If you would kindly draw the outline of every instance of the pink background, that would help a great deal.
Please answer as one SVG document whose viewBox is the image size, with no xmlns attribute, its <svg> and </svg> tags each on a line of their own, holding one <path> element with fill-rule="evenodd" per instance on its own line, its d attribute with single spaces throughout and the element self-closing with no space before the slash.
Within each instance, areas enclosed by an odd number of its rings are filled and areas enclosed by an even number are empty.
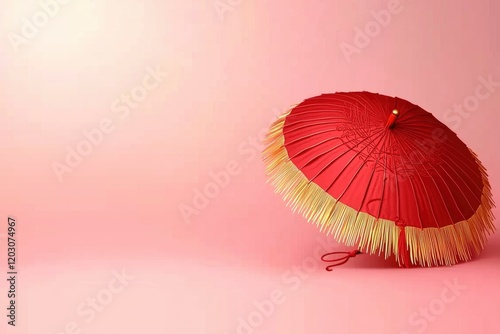
<svg viewBox="0 0 500 334">
<path fill-rule="evenodd" d="M 18 327 L 6 326 L 6 246 L 3 238 L 0 254 L 0 326 L 2 333 L 58 334 L 63 333 L 221 333 L 396 333 L 497 333 L 500 298 L 499 278 L 500 236 L 493 236 L 482 256 L 472 262 L 446 268 L 398 270 L 391 261 L 363 255 L 334 272 L 325 272 L 317 256 L 320 252 L 346 249 L 334 243 L 318 253 L 319 240 L 325 240 L 317 228 L 290 212 L 266 182 L 257 137 L 263 134 L 276 114 L 308 97 L 327 92 L 365 90 L 402 97 L 425 108 L 449 126 L 479 155 L 489 172 L 494 194 L 500 187 L 498 146 L 500 90 L 498 84 L 467 117 L 448 110 L 470 100 L 482 77 L 500 81 L 499 1 L 402 1 L 386 25 L 377 24 L 372 13 L 387 9 L 391 1 L 272 1 L 186 0 L 182 1 L 126 0 L 73 0 L 59 8 L 59 12 L 16 52 L 8 38 L 9 31 L 20 34 L 23 17 L 31 18 L 40 8 L 38 2 L 6 0 L 0 3 L 0 186 L 0 235 L 5 232 L 9 214 L 18 220 Z M 55 162 L 64 163 L 67 146 L 74 148 L 85 139 L 83 131 L 97 128 L 101 120 L 109 118 L 114 126 L 71 173 L 64 174 L 60 183 L 51 165 Z M 160 85 L 124 119 L 110 109 L 113 101 L 142 82 L 148 68 L 158 66 L 167 73 Z M 89 322 L 74 310 L 89 297 L 104 296 L 113 271 L 123 270 L 135 278 Z M 181 213 L 212 180 L 210 173 L 222 173 L 230 163 L 230 181 L 187 219 Z M 347 60 L 339 46 L 344 42 L 355 46 L 356 28 L 373 28 L 369 41 Z M 260 312 L 256 305 L 281 292 L 277 302 Z M 213 5 L 219 2 L 230 8 L 220 16 Z M 461 288 L 453 293 L 445 283 L 457 281 Z M 81 330 L 63 329 L 74 320 Z"/>
</svg>

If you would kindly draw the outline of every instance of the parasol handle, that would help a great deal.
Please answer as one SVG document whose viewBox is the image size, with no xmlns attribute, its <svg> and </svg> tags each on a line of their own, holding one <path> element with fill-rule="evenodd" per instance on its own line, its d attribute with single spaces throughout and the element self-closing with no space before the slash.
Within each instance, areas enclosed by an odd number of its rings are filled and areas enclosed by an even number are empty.
<svg viewBox="0 0 500 334">
<path fill-rule="evenodd" d="M 386 124 L 386 128 L 391 129 L 394 125 L 395 122 L 399 114 L 399 111 L 396 109 L 394 109 L 389 117 L 387 122 Z"/>
<path fill-rule="evenodd" d="M 354 250 L 350 252 L 332 252 L 324 254 L 321 258 L 322 261 L 326 262 L 335 263 L 326 267 L 327 272 L 328 271 L 332 271 L 333 267 L 342 265 L 346 263 L 352 257 L 354 257 L 359 254 L 364 254 L 360 251 L 358 250 Z M 332 255 L 336 255 L 338 254 L 344 254 L 344 256 L 331 259 L 324 259 L 328 256 Z"/>
</svg>

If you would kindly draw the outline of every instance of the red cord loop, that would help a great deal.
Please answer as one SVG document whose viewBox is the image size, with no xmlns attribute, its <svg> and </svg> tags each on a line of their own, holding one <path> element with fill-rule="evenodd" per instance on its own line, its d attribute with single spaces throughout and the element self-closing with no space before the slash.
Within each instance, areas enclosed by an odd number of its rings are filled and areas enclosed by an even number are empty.
<svg viewBox="0 0 500 334">
<path fill-rule="evenodd" d="M 349 258 L 354 257 L 359 254 L 363 253 L 358 250 L 354 250 L 350 252 L 331 252 L 323 255 L 320 259 L 324 262 L 336 263 L 326 267 L 327 272 L 328 271 L 332 271 L 333 267 L 345 264 L 349 259 Z M 345 255 L 341 257 L 336 257 L 332 259 L 324 259 L 328 256 L 333 255 L 339 255 L 337 254 L 341 254 Z"/>
<path fill-rule="evenodd" d="M 349 257 L 354 257 L 358 254 L 361 253 L 357 250 L 353 250 L 355 251 L 351 251 L 349 254 Z"/>
</svg>

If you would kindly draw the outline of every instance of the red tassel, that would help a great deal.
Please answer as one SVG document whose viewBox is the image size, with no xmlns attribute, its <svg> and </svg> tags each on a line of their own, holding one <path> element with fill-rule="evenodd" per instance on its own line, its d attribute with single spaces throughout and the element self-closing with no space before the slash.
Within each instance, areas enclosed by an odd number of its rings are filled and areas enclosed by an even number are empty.
<svg viewBox="0 0 500 334">
<path fill-rule="evenodd" d="M 399 237 L 398 242 L 399 262 L 403 264 L 406 268 L 410 268 L 410 258 L 407 243 L 406 244 L 405 228 L 401 226 L 400 229 Z"/>
</svg>

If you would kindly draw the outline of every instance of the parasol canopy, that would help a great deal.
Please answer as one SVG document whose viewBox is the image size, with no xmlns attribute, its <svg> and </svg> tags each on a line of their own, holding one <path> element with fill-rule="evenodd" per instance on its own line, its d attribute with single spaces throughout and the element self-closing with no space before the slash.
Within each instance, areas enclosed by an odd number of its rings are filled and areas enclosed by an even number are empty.
<svg viewBox="0 0 500 334">
<path fill-rule="evenodd" d="M 403 99 L 367 92 L 330 93 L 310 98 L 288 110 L 274 123 L 269 131 L 263 156 L 270 182 L 293 210 L 300 213 L 327 234 L 333 234 L 336 240 L 348 246 L 356 246 L 358 250 L 348 253 L 347 258 L 362 253 L 383 255 L 387 258 L 394 254 L 399 266 L 417 265 L 422 266 L 450 265 L 469 260 L 483 249 L 488 235 L 495 231 L 491 209 L 494 205 L 486 171 L 477 156 L 457 136 L 454 132 L 424 109 Z"/>
</svg>

